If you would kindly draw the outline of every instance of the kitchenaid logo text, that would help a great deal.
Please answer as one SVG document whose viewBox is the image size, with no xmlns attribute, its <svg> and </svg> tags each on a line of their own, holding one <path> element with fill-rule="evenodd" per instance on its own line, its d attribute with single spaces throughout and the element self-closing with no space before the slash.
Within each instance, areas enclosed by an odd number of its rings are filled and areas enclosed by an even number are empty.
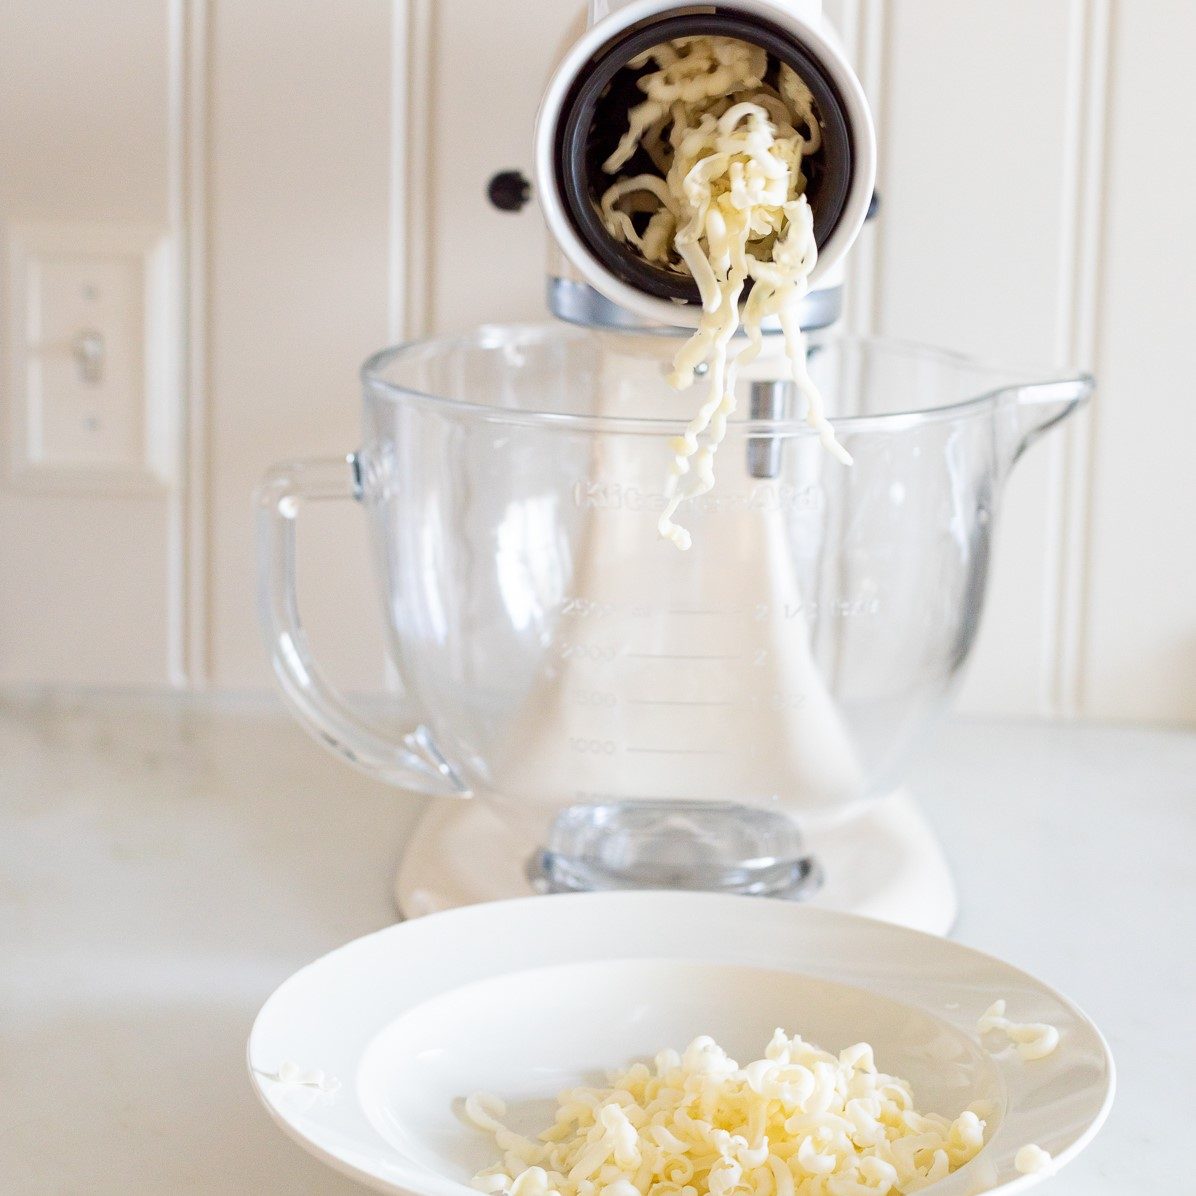
<svg viewBox="0 0 1196 1196">
<path fill-rule="evenodd" d="M 803 487 L 780 483 L 761 483 L 745 491 L 733 492 L 713 492 L 695 497 L 682 504 L 682 510 L 707 514 L 779 511 L 786 512 L 811 511 L 821 509 L 824 499 L 822 489 L 815 485 Z M 573 502 L 579 509 L 586 509 L 657 513 L 664 511 L 667 501 L 662 491 L 644 491 L 637 486 L 614 482 L 602 482 L 583 480 L 573 486 Z"/>
</svg>

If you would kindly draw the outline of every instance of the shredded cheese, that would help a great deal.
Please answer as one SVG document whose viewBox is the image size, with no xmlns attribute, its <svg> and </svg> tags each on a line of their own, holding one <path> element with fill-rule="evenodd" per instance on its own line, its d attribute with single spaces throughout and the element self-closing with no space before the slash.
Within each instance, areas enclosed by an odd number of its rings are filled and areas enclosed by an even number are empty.
<svg viewBox="0 0 1196 1196">
<path fill-rule="evenodd" d="M 807 404 L 806 418 L 830 453 L 848 465 L 852 458 L 837 442 L 805 363 L 806 353 L 797 313 L 818 257 L 802 162 L 821 147 L 821 130 L 810 89 L 786 63 L 772 73 L 765 50 L 734 38 L 702 36 L 664 42 L 632 60 L 630 67 L 656 66 L 637 81 L 646 98 L 629 112 L 628 128 L 603 168 L 616 179 L 601 198 L 601 216 L 610 235 L 635 247 L 647 261 L 695 280 L 703 304 L 698 331 L 677 354 L 669 382 L 679 390 L 691 386 L 701 366 L 708 366 L 708 393 L 682 435 L 673 439 L 660 534 L 684 550 L 690 546 L 691 536 L 672 519 L 681 503 L 705 493 L 714 485 L 713 460 L 735 406 L 736 370 L 761 353 L 763 320 L 779 318 L 793 377 Z M 654 170 L 619 175 L 642 146 Z M 742 323 L 749 342 L 732 361 L 729 344 Z"/>
<path fill-rule="evenodd" d="M 1015 1155 L 1014 1164 L 1015 1170 L 1020 1174 L 1026 1175 L 1047 1173 L 1053 1170 L 1053 1162 L 1051 1154 L 1035 1144 L 1027 1144 L 1019 1149 Z"/>
<path fill-rule="evenodd" d="M 1060 1040 L 1060 1033 L 1055 1027 L 1042 1023 L 1016 1023 L 1005 1017 L 1007 1005 L 1006 1000 L 997 1000 L 978 1020 L 978 1030 L 981 1035 L 994 1031 L 1004 1034 L 1016 1047 L 1022 1058 L 1029 1061 L 1045 1058 L 1057 1048 Z"/>
<path fill-rule="evenodd" d="M 762 1058 L 742 1068 L 709 1037 L 696 1038 L 683 1053 L 661 1051 L 650 1066 L 641 1062 L 610 1076 L 609 1087 L 575 1089 L 561 1095 L 554 1124 L 531 1140 L 504 1126 L 505 1104 L 494 1096 L 475 1095 L 465 1103 L 466 1117 L 494 1138 L 503 1158 L 474 1178 L 473 1186 L 481 1192 L 514 1196 L 876 1196 L 915 1192 L 936 1182 L 972 1159 L 983 1146 L 985 1122 L 971 1109 L 953 1119 L 917 1112 L 909 1083 L 877 1071 L 871 1047 L 861 1042 L 835 1055 L 777 1029 Z"/>
</svg>

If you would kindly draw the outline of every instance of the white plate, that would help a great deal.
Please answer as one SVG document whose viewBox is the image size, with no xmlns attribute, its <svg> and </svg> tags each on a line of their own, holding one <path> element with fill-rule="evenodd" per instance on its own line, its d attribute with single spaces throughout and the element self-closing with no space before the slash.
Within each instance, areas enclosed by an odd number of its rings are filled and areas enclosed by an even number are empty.
<svg viewBox="0 0 1196 1196">
<path fill-rule="evenodd" d="M 460 1101 L 474 1090 L 494 1091 L 509 1101 L 515 1127 L 531 1131 L 550 1123 L 554 1093 L 668 1045 L 682 1049 L 697 1034 L 710 1034 L 742 1063 L 758 1056 L 777 1025 L 835 1051 L 862 1039 L 873 1044 L 881 1069 L 911 1080 L 920 1108 L 953 1116 L 977 1099 L 992 1105 L 985 1148 L 971 1163 L 926 1191 L 941 1196 L 1023 1191 L 1046 1177 L 1017 1175 L 1012 1159 L 1023 1144 L 1041 1145 L 1061 1167 L 1091 1139 L 1107 1114 L 1114 1088 L 1113 1063 L 1100 1032 L 1074 1005 L 1024 972 L 954 943 L 884 923 L 785 902 L 701 894 L 654 892 L 541 897 L 466 907 L 404 923 L 355 941 L 301 970 L 274 992 L 259 1014 L 249 1040 L 249 1067 L 260 1097 L 279 1124 L 312 1154 L 381 1191 L 426 1196 L 467 1196 L 469 1177 L 497 1156 L 489 1138 L 460 1119 Z M 1011 1019 L 1057 1026 L 1061 1043 L 1052 1055 L 1032 1063 L 976 1034 L 976 1019 L 997 999 L 1006 998 Z M 325 1073 L 327 1090 L 274 1079 L 285 1062 Z"/>
</svg>

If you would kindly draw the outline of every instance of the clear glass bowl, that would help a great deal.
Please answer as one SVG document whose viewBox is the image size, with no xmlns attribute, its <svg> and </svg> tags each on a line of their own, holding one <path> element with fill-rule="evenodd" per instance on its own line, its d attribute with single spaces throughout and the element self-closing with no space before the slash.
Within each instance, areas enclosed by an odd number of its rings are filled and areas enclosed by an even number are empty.
<svg viewBox="0 0 1196 1196">
<path fill-rule="evenodd" d="M 293 462 L 274 469 L 259 491 L 263 612 L 274 668 L 293 709 L 316 736 L 368 771 L 409 789 L 487 799 L 544 847 L 537 864 L 548 888 L 602 887 L 604 882 L 760 891 L 793 891 L 811 880 L 786 835 L 794 820 L 844 817 L 898 785 L 913 749 L 945 705 L 977 632 L 1001 487 L 1019 453 L 1090 394 L 1091 378 L 999 369 L 925 347 L 831 336 L 811 340 L 809 361 L 853 466 L 833 461 L 804 423 L 779 353 L 766 353 L 741 382 L 740 406 L 716 459 L 717 487 L 680 509 L 694 546 L 683 553 L 657 536 L 671 437 L 679 433 L 701 394 L 676 394 L 665 382 L 675 338 L 555 327 L 484 327 L 467 336 L 383 351 L 366 364 L 363 448 L 346 460 Z M 295 594 L 294 520 L 304 500 L 353 495 L 368 513 L 392 658 L 402 680 L 405 734 L 392 740 L 364 726 L 318 672 L 301 629 Z"/>
</svg>

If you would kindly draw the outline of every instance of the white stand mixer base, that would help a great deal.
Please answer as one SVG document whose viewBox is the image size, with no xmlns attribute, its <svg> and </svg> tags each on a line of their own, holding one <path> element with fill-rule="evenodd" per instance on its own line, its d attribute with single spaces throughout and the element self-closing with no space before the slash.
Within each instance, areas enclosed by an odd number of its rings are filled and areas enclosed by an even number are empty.
<svg viewBox="0 0 1196 1196">
<path fill-rule="evenodd" d="M 869 916 L 935 934 L 947 934 L 954 922 L 958 908 L 954 884 L 941 848 L 912 798 L 903 790 L 877 801 L 868 811 L 840 825 L 816 831 L 803 831 L 808 848 L 822 867 L 826 881 L 809 903 L 815 906 Z M 524 869 L 537 844 L 522 840 L 485 803 L 449 798 L 436 800 L 422 819 L 401 864 L 394 891 L 401 916 L 409 918 L 477 902 L 532 895 L 534 891 Z"/>
</svg>

